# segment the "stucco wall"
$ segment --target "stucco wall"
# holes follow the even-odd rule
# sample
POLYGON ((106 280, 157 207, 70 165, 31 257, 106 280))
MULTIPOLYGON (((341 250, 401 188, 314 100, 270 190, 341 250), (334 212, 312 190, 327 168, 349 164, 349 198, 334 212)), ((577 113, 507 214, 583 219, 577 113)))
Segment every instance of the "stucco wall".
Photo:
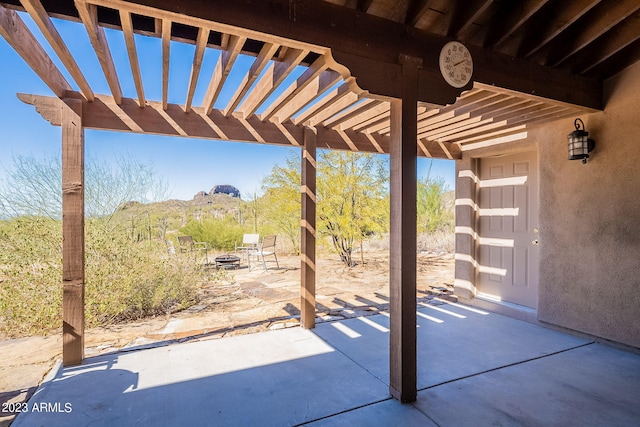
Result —
POLYGON ((568 161, 566 135, 573 130, 573 119, 564 120, 530 133, 530 139, 538 143, 540 172, 540 271, 538 316, 540 320, 640 348, 640 62, 605 83, 606 108, 604 112, 582 116, 587 129, 597 145, 587 166, 578 161, 568 161))

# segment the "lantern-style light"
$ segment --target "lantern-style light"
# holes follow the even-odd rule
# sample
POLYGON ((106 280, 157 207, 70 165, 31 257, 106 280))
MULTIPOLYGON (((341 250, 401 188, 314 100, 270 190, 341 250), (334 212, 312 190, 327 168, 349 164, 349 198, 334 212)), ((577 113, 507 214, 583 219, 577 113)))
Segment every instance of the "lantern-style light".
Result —
POLYGON ((589 133, 585 130, 585 126, 583 122, 580 118, 575 118, 574 125, 576 130, 568 134, 568 153, 569 151, 568 160, 577 160, 582 159, 582 163, 586 165, 589 154, 594 148, 596 142, 588 138, 589 133), (581 124, 582 129, 579 128, 581 124))

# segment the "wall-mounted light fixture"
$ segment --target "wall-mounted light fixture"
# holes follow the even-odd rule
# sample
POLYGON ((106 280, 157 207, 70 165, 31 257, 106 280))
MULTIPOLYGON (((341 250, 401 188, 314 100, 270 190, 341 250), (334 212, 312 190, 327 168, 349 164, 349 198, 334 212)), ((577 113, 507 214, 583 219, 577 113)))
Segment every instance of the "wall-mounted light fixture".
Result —
POLYGON ((589 153, 595 148, 595 141, 588 138, 589 133, 585 130, 585 126, 583 122, 580 118, 576 118, 574 123, 576 130, 568 134, 568 151, 569 153, 568 160, 577 160, 582 159, 582 163, 586 164, 589 157, 589 153), (581 124, 582 129, 579 128, 581 124))

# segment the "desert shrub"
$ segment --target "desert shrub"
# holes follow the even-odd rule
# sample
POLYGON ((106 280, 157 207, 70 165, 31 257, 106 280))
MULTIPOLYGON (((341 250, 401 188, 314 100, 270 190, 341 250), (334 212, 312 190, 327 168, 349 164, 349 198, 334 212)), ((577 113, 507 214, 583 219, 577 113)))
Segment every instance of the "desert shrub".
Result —
POLYGON ((241 242, 243 234, 249 232, 233 218, 228 217, 221 219, 205 219, 201 221, 190 220, 184 227, 180 228, 180 233, 184 235, 191 235, 195 241, 208 243, 209 247, 220 250, 229 251, 234 250, 236 242, 241 242))
MULTIPOLYGON (((199 286, 206 278, 198 260, 188 256, 178 256, 167 253, 164 243, 159 241, 134 241, 126 231, 106 228, 101 219, 86 221, 86 278, 85 299, 87 327, 97 326, 165 313, 185 307, 196 301, 199 286)), ((61 326, 62 300, 61 225, 59 221, 40 217, 23 217, 0 222, 0 336, 11 337, 41 334, 61 326)))
POLYGON ((453 232, 454 218, 452 207, 448 206, 446 196, 447 190, 444 179, 428 177, 417 181, 417 224, 418 232, 422 232, 431 233, 437 231, 446 231, 453 232))
POLYGON ((32 334, 61 325, 61 313, 62 293, 61 289, 62 273, 61 251, 62 233, 60 222, 45 217, 22 217, 7 221, 0 221, 0 336, 19 336, 32 334))
POLYGON ((162 314, 188 306, 195 302, 198 288, 205 275, 197 258, 186 256, 177 256, 167 253, 164 243, 156 240, 140 241, 133 239, 126 233, 112 231, 103 227, 98 219, 87 223, 86 247, 86 308, 87 322, 89 326, 96 326, 153 315, 162 314))

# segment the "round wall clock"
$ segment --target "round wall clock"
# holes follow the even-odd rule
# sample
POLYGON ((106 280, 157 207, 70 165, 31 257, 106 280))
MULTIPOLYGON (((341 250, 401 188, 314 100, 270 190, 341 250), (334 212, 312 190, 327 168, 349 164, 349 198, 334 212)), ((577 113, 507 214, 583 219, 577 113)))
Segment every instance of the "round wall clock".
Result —
POLYGON ((439 66, 442 74, 447 83, 454 87, 459 88, 463 87, 468 84, 471 79, 473 71, 473 61, 470 52, 462 43, 455 41, 451 41, 444 45, 440 53, 439 60, 439 66))

